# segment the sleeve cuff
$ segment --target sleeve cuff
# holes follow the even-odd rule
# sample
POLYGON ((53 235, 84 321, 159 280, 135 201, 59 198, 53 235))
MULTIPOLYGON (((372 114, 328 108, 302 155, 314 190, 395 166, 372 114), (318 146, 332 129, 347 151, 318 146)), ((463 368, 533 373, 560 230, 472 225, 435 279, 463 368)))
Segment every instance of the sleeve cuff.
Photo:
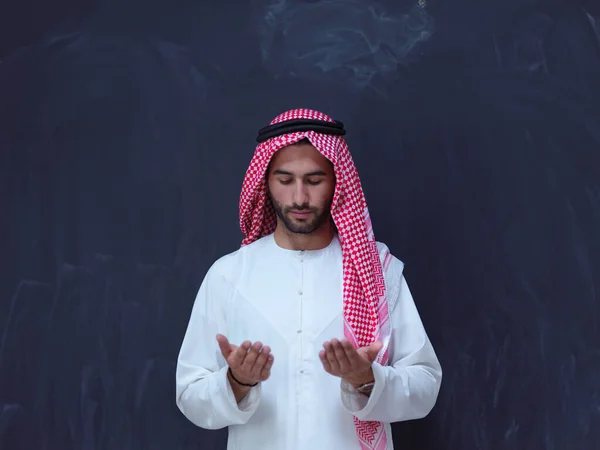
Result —
POLYGON ((257 409, 260 402, 261 394, 261 382, 256 386, 251 388, 247 395, 238 403, 237 403, 231 386, 228 380, 227 373, 228 367, 226 366, 221 369, 217 382, 219 391, 226 393, 223 405, 226 411, 226 416, 236 418, 235 423, 243 423, 247 422, 257 409))
POLYGON ((384 367, 375 362, 372 365, 375 382, 373 389, 370 396, 363 395, 355 389, 353 385, 343 380, 341 382, 341 398, 343 405, 347 411, 351 413, 360 420, 369 420, 369 415, 377 403, 385 387, 386 380, 384 367))

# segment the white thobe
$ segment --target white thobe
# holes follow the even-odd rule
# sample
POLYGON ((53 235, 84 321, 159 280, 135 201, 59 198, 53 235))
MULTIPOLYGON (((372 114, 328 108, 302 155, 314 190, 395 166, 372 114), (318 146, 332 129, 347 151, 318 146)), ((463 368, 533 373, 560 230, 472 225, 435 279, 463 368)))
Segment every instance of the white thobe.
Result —
MULTIPOLYGON (((426 333, 403 274, 403 263, 393 256, 385 276, 392 332, 388 365, 373 364, 375 383, 370 397, 358 393, 352 386, 325 372, 318 356, 324 342, 333 338, 344 339, 342 304, 342 251, 337 237, 324 249, 313 251, 293 251, 279 247, 271 234, 216 261, 207 272, 197 295, 179 355, 176 374, 176 402, 182 413, 193 423, 205 429, 229 428, 227 450, 323 450, 327 449, 360 450, 352 415, 362 420, 385 422, 389 450, 393 448, 390 423, 421 418, 428 414, 436 402, 442 375, 440 365, 426 333), (217 333, 225 335, 232 344, 239 345, 246 340, 271 346, 274 362, 269 379, 254 388, 237 404, 227 377, 227 367, 216 340, 217 333)), ((385 247, 378 243, 381 258, 385 247)))

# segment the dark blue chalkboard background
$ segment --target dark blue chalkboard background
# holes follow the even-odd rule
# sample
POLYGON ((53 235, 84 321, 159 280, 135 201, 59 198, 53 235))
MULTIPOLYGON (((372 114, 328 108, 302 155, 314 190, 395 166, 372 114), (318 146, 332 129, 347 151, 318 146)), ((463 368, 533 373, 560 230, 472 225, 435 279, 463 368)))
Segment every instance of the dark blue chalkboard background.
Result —
POLYGON ((406 264, 406 275, 446 374, 434 413, 422 421, 394 425, 396 448, 411 450, 598 450, 600 439, 600 3, 590 0, 429 0, 420 4, 388 0, 261 0, 228 2, 108 1, 92 3, 34 0, 2 9, 0 23, 0 449, 4 450, 153 450, 224 449, 226 432, 207 432, 193 426, 175 408, 174 365, 197 288, 211 262, 240 245, 236 208, 242 178, 254 149, 256 130, 281 111, 299 106, 320 109, 347 124, 348 141, 361 175, 377 233, 406 264))

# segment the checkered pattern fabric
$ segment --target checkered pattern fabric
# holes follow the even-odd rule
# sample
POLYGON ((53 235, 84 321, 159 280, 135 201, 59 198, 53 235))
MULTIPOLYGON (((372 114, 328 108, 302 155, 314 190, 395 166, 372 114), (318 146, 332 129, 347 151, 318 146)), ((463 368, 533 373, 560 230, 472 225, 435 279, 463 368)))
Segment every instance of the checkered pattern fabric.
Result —
MULTIPOLYGON (((383 365, 387 363, 390 332, 388 306, 385 296, 385 287, 382 264, 379 257, 367 206, 358 174, 345 140, 342 136, 325 135, 311 131, 302 131, 274 137, 257 146, 243 182, 240 200, 240 226, 244 236, 242 247, 273 232, 276 226, 276 215, 267 194, 266 173, 270 160, 277 150, 305 138, 319 151, 334 164, 336 183, 331 209, 331 216, 337 228, 343 256, 344 333, 346 338, 357 348, 368 345, 378 340, 384 343, 376 361, 383 365)), ((358 439, 363 449, 387 449, 387 441, 383 424, 378 422, 362 422, 355 418, 358 439)), ((314 119, 333 122, 331 118, 320 112, 308 109, 296 109, 279 114, 270 124, 296 119, 314 119)))

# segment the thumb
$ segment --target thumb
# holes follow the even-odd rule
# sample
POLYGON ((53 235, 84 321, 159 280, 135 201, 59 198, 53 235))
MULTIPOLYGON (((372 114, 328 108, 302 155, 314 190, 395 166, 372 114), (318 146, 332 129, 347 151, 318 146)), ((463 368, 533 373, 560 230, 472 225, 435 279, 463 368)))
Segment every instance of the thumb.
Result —
POLYGON ((227 359, 229 355, 235 348, 230 344, 228 340, 225 336, 221 334, 217 334, 216 338, 220 348, 220 350, 224 358, 227 359))
POLYGON ((372 362, 376 360, 377 356, 383 345, 382 342, 378 341, 374 343, 365 348, 365 351, 366 355, 370 362, 372 362))

